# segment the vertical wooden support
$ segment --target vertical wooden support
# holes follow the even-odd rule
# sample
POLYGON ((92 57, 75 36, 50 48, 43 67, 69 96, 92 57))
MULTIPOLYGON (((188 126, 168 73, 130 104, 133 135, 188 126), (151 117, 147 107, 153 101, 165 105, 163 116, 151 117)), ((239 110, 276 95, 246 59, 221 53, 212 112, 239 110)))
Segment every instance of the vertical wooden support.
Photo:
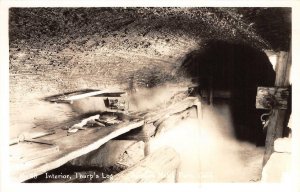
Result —
MULTIPOLYGON (((273 109, 273 112, 269 119, 269 124, 267 129, 267 133, 265 146, 265 150, 263 162, 263 167, 269 159, 271 155, 274 150, 274 141, 278 138, 282 137, 283 135, 284 126, 285 120, 287 113, 287 111, 282 109, 273 109)), ((291 54, 287 52, 281 52, 279 53, 275 70, 276 70, 276 75, 275 86, 278 87, 287 87, 290 85, 289 78, 290 74, 291 58, 291 54)))
POLYGON ((144 141, 144 156, 148 156, 150 153, 150 146, 149 139, 148 139, 144 141))
POLYGON ((151 136, 149 136, 147 130, 146 131, 147 127, 145 123, 142 127, 143 136, 144 148, 144 155, 145 157, 149 155, 150 153, 150 145, 149 141, 151 136))
POLYGON ((193 106, 196 106, 197 110, 197 118, 199 119, 203 119, 203 111, 201 110, 203 110, 201 102, 198 100, 196 100, 194 104, 196 104, 193 106))

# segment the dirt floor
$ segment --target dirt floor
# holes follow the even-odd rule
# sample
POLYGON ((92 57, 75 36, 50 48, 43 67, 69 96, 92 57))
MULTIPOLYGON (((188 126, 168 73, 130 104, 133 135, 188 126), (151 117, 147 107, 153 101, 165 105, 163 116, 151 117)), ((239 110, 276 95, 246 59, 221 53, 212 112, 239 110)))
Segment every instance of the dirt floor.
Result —
POLYGON ((203 183, 212 182, 255 182, 259 181, 261 176, 262 162, 264 148, 247 142, 241 142, 235 139, 233 129, 231 114, 228 104, 223 103, 212 106, 204 106, 203 111, 203 118, 198 120, 196 119, 191 119, 184 121, 151 142, 151 149, 154 150, 162 145, 168 145, 173 147, 181 154, 182 162, 178 177, 178 182, 199 182, 203 183))

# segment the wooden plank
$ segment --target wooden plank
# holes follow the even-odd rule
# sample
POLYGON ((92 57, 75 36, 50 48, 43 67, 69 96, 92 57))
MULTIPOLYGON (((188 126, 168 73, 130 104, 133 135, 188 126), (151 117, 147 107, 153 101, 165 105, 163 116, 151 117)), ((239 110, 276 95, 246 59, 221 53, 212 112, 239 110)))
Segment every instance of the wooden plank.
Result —
POLYGON ((291 54, 287 52, 281 51, 279 54, 276 67, 275 69, 276 73, 275 86, 283 86, 281 87, 289 86, 290 84, 289 80, 290 76, 291 60, 291 54))
POLYGON ((49 141, 54 141, 60 139, 61 139, 70 135, 71 134, 67 132, 68 129, 75 124, 80 123, 82 118, 83 119, 86 118, 85 116, 83 117, 77 117, 76 119, 69 121, 67 121, 63 122, 56 126, 51 129, 55 130, 55 134, 49 135, 48 135, 45 137, 42 138, 49 141))
MULTIPOLYGON (((117 173, 124 170, 129 167, 134 165, 144 158, 143 149, 144 144, 142 141, 126 140, 111 140, 105 144, 98 149, 91 152, 85 155, 79 157, 69 162, 71 164, 76 166, 74 173, 70 173, 68 178, 52 179, 41 177, 38 180, 39 183, 70 183, 95 182, 100 183, 104 181, 104 180, 113 176, 112 172, 113 173, 117 173), (89 169, 89 171, 83 168, 79 168, 80 166, 89 167, 97 167, 97 169, 93 171, 89 169), (89 175, 91 177, 85 177, 89 175)), ((34 179, 31 181, 35 182, 34 179)), ((66 166, 69 167, 69 165, 66 166)))
POLYGON ((151 123, 156 121, 162 117, 163 116, 169 116, 176 113, 183 111, 188 108, 193 107, 191 106, 196 105, 197 98, 195 97, 189 97, 185 99, 184 100, 173 105, 172 105, 166 109, 161 110, 145 116, 145 122, 147 123, 151 123))
POLYGON ((87 118, 85 118, 78 123, 73 125, 73 126, 68 129, 68 132, 70 132, 74 130, 78 131, 76 130, 80 129, 84 129, 83 127, 90 121, 94 120, 99 119, 100 115, 98 113, 97 115, 91 116, 87 118))
POLYGON ((117 90, 113 90, 108 89, 104 90, 96 90, 85 92, 87 91, 80 91, 73 93, 60 95, 47 98, 46 100, 54 102, 70 102, 72 101, 81 99, 89 97, 96 96, 103 94, 116 94, 120 95, 126 93, 123 91, 117 90))
MULTIPOLYGON (((177 103, 170 106, 169 108, 161 110, 149 112, 150 113, 146 114, 144 118, 146 119, 147 123, 146 122, 142 129, 135 129, 117 138, 120 139, 137 140, 141 140, 145 142, 146 149, 147 147, 147 142, 151 136, 154 136, 157 131, 157 127, 164 121, 170 117, 175 116, 182 113, 183 112, 187 113, 187 109, 188 110, 192 107, 196 107, 197 109, 197 114, 198 118, 201 117, 201 103, 194 97, 191 97, 187 98, 182 102, 177 103)), ((145 151, 147 155, 147 148, 145 151)), ((134 115, 138 114, 139 113, 134 113, 134 115)))
POLYGON ((129 132, 118 137, 118 139, 126 140, 130 140, 145 141, 149 140, 149 138, 155 134, 156 128, 152 123, 147 123, 149 124, 145 124, 142 128, 140 128, 132 130, 129 132))
POLYGON ((176 126, 179 122, 184 120, 188 118, 197 118, 197 112, 198 114, 197 107, 193 106, 183 111, 172 115, 165 119, 162 119, 162 121, 158 121, 154 122, 157 123, 156 126, 157 128, 155 133, 155 137, 160 135, 161 134, 166 132, 176 126))
POLYGON ((143 141, 144 143, 144 155, 146 156, 148 155, 150 150, 149 141, 151 136, 154 136, 156 129, 156 127, 151 123, 146 123, 145 125, 140 128, 132 130, 129 132, 118 137, 117 139, 132 140, 143 141))
POLYGON ((288 102, 289 92, 288 88, 272 87, 258 87, 257 89, 256 104, 256 108, 261 109, 269 109, 273 108, 282 109, 287 109, 288 105, 288 102))
POLYGON ((38 143, 24 142, 20 143, 20 144, 10 147, 10 152, 9 150, 10 156, 10 160, 19 162, 20 163, 43 157, 55 153, 59 151, 59 147, 56 145, 51 145, 38 143))
MULTIPOLYGON (((54 141, 58 139, 63 139, 61 138, 66 137, 72 134, 73 133, 68 133, 67 130, 75 124, 82 122, 82 120, 86 119, 85 115, 84 117, 78 117, 75 119, 71 121, 68 121, 60 124, 62 125, 58 126, 55 127, 56 133, 52 135, 43 138, 43 139, 51 141, 51 140, 54 141)), ((122 119, 122 121, 137 121, 142 118, 137 117, 133 117, 122 113, 115 112, 114 114, 118 116, 118 119, 122 119)), ((102 127, 98 126, 100 127, 93 127, 96 129, 102 127)))
POLYGON ((198 100, 196 100, 195 103, 195 105, 197 109, 197 115, 198 119, 203 119, 203 112, 202 103, 198 100))
POLYGON ((9 145, 17 144, 18 143, 25 140, 26 139, 34 139, 42 137, 49 135, 51 135, 55 133, 55 130, 51 129, 52 130, 40 130, 32 129, 31 131, 27 132, 26 132, 22 134, 17 138, 14 138, 10 139, 9 145))
MULTIPOLYGON (((269 123, 267 129, 267 133, 265 145, 265 151, 263 161, 263 167, 269 159, 274 150, 274 142, 277 138, 281 138, 283 136, 283 132, 285 124, 285 120, 287 113, 287 111, 282 109, 273 109, 273 111, 269 119, 269 123)), ((291 62, 291 54, 286 52, 280 52, 279 55, 277 62, 276 69, 276 75, 275 86, 280 87, 287 87, 290 85, 289 82, 289 73, 291 62)))
POLYGON ((67 130, 59 128, 58 127, 55 134, 44 137, 43 139, 49 141, 55 141, 59 139, 63 139, 63 138, 68 136, 70 135, 67 131, 67 130))
POLYGON ((44 157, 23 163, 18 163, 10 162, 12 163, 10 175, 13 181, 21 182, 29 179, 33 177, 44 173, 48 171, 56 168, 62 165, 75 158, 85 154, 98 148, 106 142, 135 128, 143 126, 144 122, 143 120, 135 120, 137 121, 126 122, 115 125, 108 127, 104 127, 100 129, 88 128, 89 129, 79 131, 76 133, 55 141, 59 147, 60 151, 54 154, 44 157))
POLYGON ((128 140, 110 140, 109 142, 97 149, 87 154, 74 159, 69 162, 70 164, 75 166, 96 167, 103 168, 107 168, 111 167, 115 165, 119 167, 121 166, 124 168, 126 168, 133 165, 139 161, 144 158, 144 144, 142 141, 128 140))
POLYGON ((88 89, 86 90, 82 90, 66 93, 50 96, 45 98, 46 101, 54 102, 58 102, 63 101, 68 97, 76 95, 78 95, 82 94, 96 91, 101 91, 99 90, 92 89, 88 89))
POLYGON ((55 143, 47 140, 36 138, 38 139, 26 139, 23 141, 27 142, 36 143, 48 145, 55 145, 55 143))
MULTIPOLYGON (((153 183, 162 182, 171 174, 177 171, 180 163, 180 158, 176 151, 172 148, 168 147, 164 147, 160 149, 149 155, 137 164, 115 175, 110 179, 103 182, 112 183, 153 183)), ((174 178, 174 183, 177 178, 174 178)))
MULTIPOLYGON (((120 155, 118 161, 115 166, 122 167, 123 169, 128 168, 134 165, 144 158, 145 157, 144 153, 144 149, 145 145, 143 141, 135 141, 137 142, 133 144, 127 148, 125 152, 120 155)), ((117 142, 121 140, 115 140, 117 142)))
POLYGON ((72 101, 82 99, 88 97, 94 96, 106 93, 126 93, 124 92, 117 91, 107 90, 101 90, 103 91, 99 90, 101 91, 95 91, 82 94, 71 96, 66 98, 65 100, 68 101, 72 101))

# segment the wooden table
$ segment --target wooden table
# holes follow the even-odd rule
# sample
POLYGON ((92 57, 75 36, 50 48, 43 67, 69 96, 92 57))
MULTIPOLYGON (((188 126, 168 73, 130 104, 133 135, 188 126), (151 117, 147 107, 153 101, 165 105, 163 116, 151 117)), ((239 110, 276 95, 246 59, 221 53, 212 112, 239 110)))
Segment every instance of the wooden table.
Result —
POLYGON ((80 156, 88 153, 98 148, 110 140, 119 136, 133 129, 140 127, 144 125, 144 120, 138 119, 131 119, 116 125, 113 125, 108 127, 96 128, 88 128, 84 130, 80 130, 72 135, 68 135, 67 131, 60 128, 56 128, 56 133, 52 135, 44 136, 42 140, 47 140, 55 143, 59 147, 59 151, 49 155, 35 159, 27 161, 19 162, 21 161, 12 161, 10 158, 10 175, 12 180, 18 182, 22 182, 29 179, 42 174, 48 171, 59 167, 71 160, 80 156))

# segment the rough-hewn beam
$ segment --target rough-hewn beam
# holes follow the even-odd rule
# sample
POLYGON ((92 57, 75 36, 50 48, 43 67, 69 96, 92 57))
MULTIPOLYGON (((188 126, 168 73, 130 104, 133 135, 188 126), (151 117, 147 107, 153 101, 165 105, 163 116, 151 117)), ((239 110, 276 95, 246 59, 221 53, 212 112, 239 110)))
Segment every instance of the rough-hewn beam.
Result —
POLYGON ((66 130, 59 129, 56 134, 48 136, 43 137, 43 139, 52 141, 59 146, 59 152, 48 156, 39 158, 31 161, 19 163, 11 163, 10 175, 13 181, 20 182, 27 180, 31 178, 42 174, 48 171, 56 168, 61 166, 71 160, 78 157, 86 154, 92 151, 97 149, 101 146, 106 143, 110 140, 119 136, 133 129, 140 127, 144 125, 144 120, 136 120, 138 121, 125 122, 107 127, 99 129, 91 128, 81 131, 71 135, 68 135, 66 130), (53 137, 57 135, 56 139, 53 137))
MULTIPOLYGON (((263 162, 263 167, 269 159, 271 155, 274 150, 274 141, 278 138, 282 137, 283 135, 284 126, 285 120, 287 113, 287 111, 282 109, 273 109, 272 115, 270 116, 269 121, 265 146, 265 152, 263 162)), ((291 54, 287 52, 280 52, 278 56, 278 58, 276 68, 276 75, 275 86, 278 87, 287 87, 290 85, 289 80, 290 69, 291 63, 291 54)))

